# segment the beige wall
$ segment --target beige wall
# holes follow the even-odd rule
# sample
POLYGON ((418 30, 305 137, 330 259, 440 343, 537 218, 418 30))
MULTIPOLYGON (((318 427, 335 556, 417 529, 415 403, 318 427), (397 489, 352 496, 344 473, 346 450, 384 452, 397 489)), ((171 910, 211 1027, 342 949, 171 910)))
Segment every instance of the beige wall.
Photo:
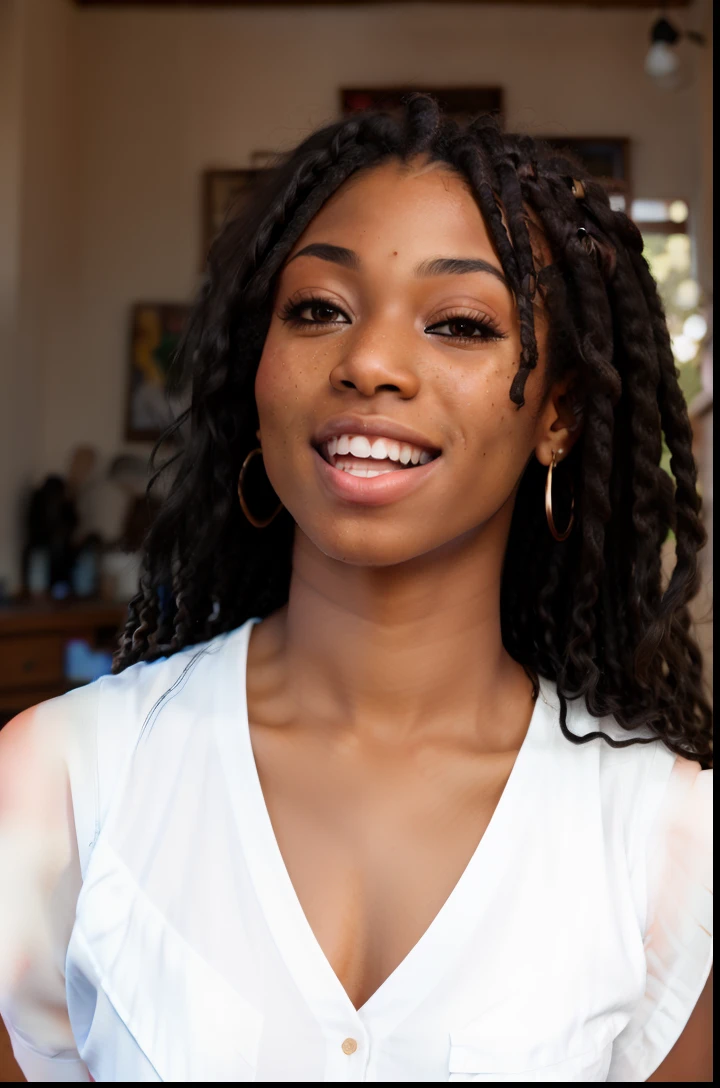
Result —
POLYGON ((17 465, 13 464, 15 442, 14 405, 18 398, 17 381, 17 320, 19 264, 19 220, 21 157, 21 91, 19 18, 14 0, 0 0, 0 580, 12 570, 16 548, 16 538, 13 520, 16 510, 18 482, 27 474, 24 460, 30 456, 30 448, 17 452, 17 465))
MULTIPOLYGON (((698 76, 696 90, 698 106, 700 165, 699 177, 700 187, 697 210, 696 234, 698 238, 698 277, 707 299, 712 299, 713 273, 712 232, 713 228, 713 53, 711 48, 700 50, 698 57, 698 76)), ((695 25, 706 35, 708 42, 712 42, 713 24, 713 0, 703 0, 695 5, 695 25)))
MULTIPOLYGON (((42 462, 43 439, 51 411, 46 398, 52 391, 45 374, 60 357, 59 343, 65 341, 65 321, 75 306, 78 267, 67 255, 79 210, 71 201, 76 159, 72 136, 75 124, 75 96, 72 89, 71 57, 76 45, 73 32, 76 11, 64 0, 0 0, 0 281, 0 576, 11 584, 17 573, 20 504, 25 490, 45 466, 42 462)), ((70 426, 83 426, 76 418, 70 426)))
MULTIPOLYGON (((205 166, 247 165, 252 151, 288 147, 314 126, 337 115, 337 88, 344 84, 499 84, 504 88, 508 123, 539 134, 626 135, 634 142, 633 178, 637 196, 683 196, 693 205, 707 194, 700 181, 703 136, 698 85, 670 95, 653 87, 642 70, 652 12, 461 4, 304 9, 74 9, 67 0, 25 0, 26 35, 14 38, 29 77, 15 115, 24 128, 21 261, 12 266, 22 288, 19 339, 7 370, 38 374, 30 412, 26 390, 15 393, 28 438, 18 456, 26 467, 0 478, 0 501, 24 481, 30 468, 37 475, 64 468, 70 447, 88 441, 108 456, 122 445, 128 309, 133 300, 185 300, 195 288, 200 240, 199 176, 205 166)), ((0 575, 9 571, 10 538, 7 526, 0 550, 0 575)), ((672 17, 697 26, 702 2, 672 17)), ((0 12, 17 7, 21 0, 0 0, 0 12)))

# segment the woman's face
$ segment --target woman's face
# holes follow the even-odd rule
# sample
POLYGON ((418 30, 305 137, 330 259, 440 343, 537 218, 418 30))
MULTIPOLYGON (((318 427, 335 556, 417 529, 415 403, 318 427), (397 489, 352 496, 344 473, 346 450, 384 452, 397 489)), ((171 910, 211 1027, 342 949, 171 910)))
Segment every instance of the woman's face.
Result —
POLYGON ((404 562, 471 534, 508 531, 516 487, 531 456, 542 447, 549 459, 548 412, 543 410, 545 325, 536 319, 540 362, 526 384, 524 409, 518 411, 508 396, 518 366, 520 342, 517 312, 484 221, 464 181, 441 164, 390 162, 351 179, 321 210, 294 247, 279 277, 273 313, 257 374, 255 388, 265 466, 270 482, 302 532, 327 556, 353 564, 376 566, 404 562))

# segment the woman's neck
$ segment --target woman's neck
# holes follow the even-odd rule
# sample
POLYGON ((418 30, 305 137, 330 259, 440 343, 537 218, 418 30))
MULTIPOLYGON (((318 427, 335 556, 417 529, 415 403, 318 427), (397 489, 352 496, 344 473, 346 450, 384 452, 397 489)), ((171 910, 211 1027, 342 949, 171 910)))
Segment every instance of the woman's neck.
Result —
POLYGON ((521 667, 509 657, 502 644, 500 621, 500 587, 503 541, 492 540, 492 534, 456 541, 442 553, 423 556, 397 567, 358 568, 324 556, 300 531, 296 529, 289 603, 272 618, 272 640, 284 695, 305 721, 359 735, 366 732, 400 743, 441 731, 446 738, 487 737, 491 745, 498 729, 509 711, 529 705, 531 686, 521 667))

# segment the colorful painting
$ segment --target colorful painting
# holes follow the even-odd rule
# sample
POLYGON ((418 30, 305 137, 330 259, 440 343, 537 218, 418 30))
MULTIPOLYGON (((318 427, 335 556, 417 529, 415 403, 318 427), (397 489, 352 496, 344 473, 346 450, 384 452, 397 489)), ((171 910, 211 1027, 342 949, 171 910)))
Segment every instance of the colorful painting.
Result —
POLYGON ((125 436, 129 440, 155 441, 173 420, 180 408, 179 401, 168 393, 167 384, 168 376, 177 352, 181 336, 189 311, 188 305, 165 303, 138 303, 132 309, 130 344, 130 367, 125 436))

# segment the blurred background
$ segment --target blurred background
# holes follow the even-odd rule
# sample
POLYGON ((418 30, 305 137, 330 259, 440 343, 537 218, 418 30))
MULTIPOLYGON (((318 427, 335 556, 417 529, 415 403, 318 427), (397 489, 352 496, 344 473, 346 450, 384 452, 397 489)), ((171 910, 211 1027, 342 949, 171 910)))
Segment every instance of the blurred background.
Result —
MULTIPOLYGON (((692 416, 708 529, 712 518, 711 156, 712 0, 658 4, 610 2, 356 2, 314 3, 84 0, 0 0, 0 601, 0 722, 24 707, 109 670, 111 645, 137 578, 138 549, 150 512, 143 498, 148 453, 169 412, 164 380, 210 241, 226 214, 261 177, 274 152, 293 146, 313 127, 375 102, 391 107, 409 89, 431 90, 457 115, 496 109, 508 126, 568 145, 610 187, 613 202, 637 220, 668 311, 674 350, 692 416)), ((695 606, 701 640, 711 661, 709 614, 710 549, 705 549, 702 591, 695 606)))

